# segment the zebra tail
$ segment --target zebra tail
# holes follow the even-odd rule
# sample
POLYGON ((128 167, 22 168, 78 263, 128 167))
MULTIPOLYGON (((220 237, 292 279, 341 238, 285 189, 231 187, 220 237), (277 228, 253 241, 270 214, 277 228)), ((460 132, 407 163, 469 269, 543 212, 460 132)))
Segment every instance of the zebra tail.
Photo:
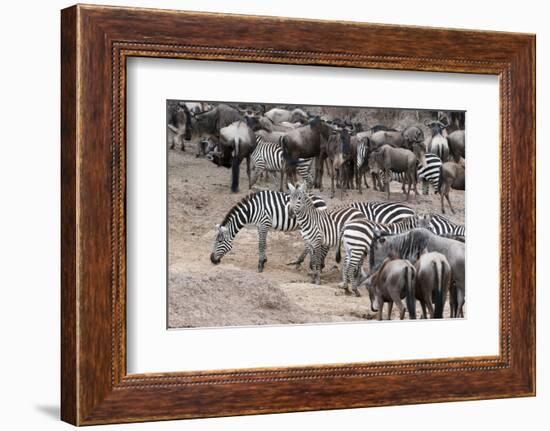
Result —
POLYGON ((412 266, 408 266, 405 268, 406 286, 406 297, 407 309, 409 313, 409 319, 416 319, 416 302, 414 289, 415 275, 415 271, 412 266))
POLYGON ((232 178, 231 191, 235 193, 238 192, 239 186, 240 163, 239 150, 239 139, 236 137, 235 142, 234 152, 232 160, 232 178))
POLYGON ((437 262, 433 262, 434 269, 434 273, 436 278, 436 297, 434 315, 435 318, 443 318, 443 293, 442 288, 443 268, 443 264, 438 268, 437 262))
POLYGON ((335 257, 336 263, 340 263, 341 261, 341 242, 339 239, 336 251, 336 253, 335 257))

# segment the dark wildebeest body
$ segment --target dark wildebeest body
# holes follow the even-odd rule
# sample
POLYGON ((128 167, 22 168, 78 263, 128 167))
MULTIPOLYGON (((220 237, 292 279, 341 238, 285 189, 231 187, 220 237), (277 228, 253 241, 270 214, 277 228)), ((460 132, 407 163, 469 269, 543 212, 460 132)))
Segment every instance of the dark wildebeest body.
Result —
POLYGON ((450 200, 449 195, 451 188, 457 190, 465 190, 465 169, 462 164, 453 162, 446 162, 441 166, 440 177, 440 189, 441 209, 442 213, 445 213, 444 204, 444 199, 445 197, 453 214, 455 213, 450 200))
POLYGON ((281 140, 281 144, 283 151, 283 155, 288 165, 293 166, 297 164, 299 159, 305 159, 313 157, 317 157, 316 164, 315 187, 319 187, 319 175, 322 175, 322 165, 325 158, 320 157, 321 153, 321 147, 326 145, 332 130, 331 127, 318 117, 314 117, 307 125, 288 131, 281 140))
POLYGON ((406 233, 387 236, 378 234, 372 239, 370 254, 370 265, 371 271, 376 271, 387 257, 392 255, 415 263, 425 250, 439 252, 446 257, 451 267, 452 279, 450 300, 451 308, 451 317, 463 317, 463 307, 465 300, 465 244, 459 241, 438 236, 423 228, 416 228, 406 233))
POLYGON ((188 120, 189 115, 186 111, 185 105, 178 103, 172 110, 170 113, 170 117, 168 121, 168 142, 170 145, 170 149, 173 150, 178 144, 181 145, 181 150, 185 152, 185 143, 183 139, 187 129, 186 124, 188 120))
POLYGON ((378 313, 377 316, 378 320, 382 320, 383 303, 389 303, 388 308, 388 320, 391 320, 391 314, 394 302, 399 310, 401 321, 405 317, 405 308, 400 300, 406 298, 407 309, 410 319, 416 319, 415 288, 415 284, 416 272, 414 267, 408 260, 402 259, 394 259, 386 258, 380 268, 362 282, 366 287, 368 291, 371 303, 371 310, 378 313))
POLYGON ((413 152, 404 148, 396 148, 389 145, 384 145, 371 154, 374 170, 382 174, 384 178, 383 181, 388 200, 390 196, 389 184, 391 179, 391 172, 404 173, 403 191, 406 195, 406 199, 408 200, 411 188, 414 186, 415 196, 417 195, 417 189, 416 185, 417 179, 416 171, 417 163, 417 158, 413 152), (408 188, 405 193, 405 187, 408 183, 408 188))
POLYGON ((329 162, 329 167, 331 179, 331 198, 333 198, 335 194, 335 179, 342 195, 343 191, 343 169, 344 165, 347 161, 352 160, 352 152, 350 140, 350 135, 348 130, 346 128, 332 132, 326 144, 326 156, 329 162))
POLYGON ((449 146, 447 138, 443 136, 444 131, 447 126, 440 121, 430 121, 426 120, 424 124, 430 128, 432 132, 432 136, 428 144, 427 151, 430 153, 436 154, 443 162, 447 161, 449 157, 449 146))
POLYGON ((421 305, 423 318, 427 318, 427 310, 430 318, 442 318, 445 301, 450 288, 451 280, 451 268, 449 263, 445 256, 441 253, 435 252, 423 253, 415 264, 416 273, 415 296, 419 301, 421 305), (434 310, 433 301, 435 304, 435 312, 434 310))
POLYGON ((256 138, 254 133, 244 121, 237 121, 229 125, 220 129, 220 142, 222 149, 222 153, 231 152, 232 160, 232 179, 231 188, 232 192, 238 192, 239 184, 240 163, 246 157, 248 181, 250 189, 250 157, 256 145, 256 138))
POLYGON ((392 147, 405 148, 413 151, 413 144, 423 143, 424 139, 424 135, 421 129, 415 126, 411 126, 402 131, 388 130, 380 130, 373 132, 370 137, 371 145, 371 149, 374 150, 384 145, 391 145, 392 147))
MULTIPOLYGON (((239 110, 231 106, 224 104, 220 104, 215 107, 207 111, 196 114, 191 114, 192 120, 189 125, 189 138, 190 140, 192 135, 200 140, 213 136, 216 140, 220 141, 220 130, 225 127, 237 121, 245 121, 245 118, 239 110)), ((197 156, 201 155, 199 145, 199 148, 197 156)), ((227 159, 227 154, 225 154, 223 159, 227 159)))
POLYGON ((465 130, 456 130, 448 135, 447 139, 449 147, 449 151, 454 161, 458 163, 460 160, 460 158, 465 158, 465 130))

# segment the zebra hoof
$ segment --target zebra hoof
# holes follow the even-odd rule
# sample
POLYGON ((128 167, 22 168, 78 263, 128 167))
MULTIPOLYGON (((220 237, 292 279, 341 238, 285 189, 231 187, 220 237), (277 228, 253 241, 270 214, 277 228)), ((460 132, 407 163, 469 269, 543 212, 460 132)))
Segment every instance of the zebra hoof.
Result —
POLYGON ((267 258, 266 260, 262 261, 261 260, 258 264, 258 271, 259 273, 263 272, 265 263, 267 262, 267 258))

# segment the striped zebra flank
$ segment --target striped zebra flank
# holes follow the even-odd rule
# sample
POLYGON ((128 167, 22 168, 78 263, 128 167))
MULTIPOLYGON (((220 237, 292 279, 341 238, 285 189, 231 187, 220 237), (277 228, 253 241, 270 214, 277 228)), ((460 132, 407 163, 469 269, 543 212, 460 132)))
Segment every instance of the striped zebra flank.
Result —
MULTIPOLYGON (((251 177, 251 187, 257 182, 259 176, 263 171, 269 174, 280 173, 280 190, 282 191, 286 166, 281 147, 279 142, 270 141, 260 135, 256 135, 256 146, 251 156, 251 166, 252 170, 251 177)), ((311 173, 311 167, 313 158, 299 158, 296 167, 296 171, 305 182, 309 189, 313 186, 313 177, 311 173)))
MULTIPOLYGON (((262 272, 267 259, 266 250, 268 229, 283 231, 293 231, 299 227, 296 218, 290 215, 289 207, 290 199, 287 193, 266 190, 250 194, 244 198, 229 210, 221 224, 216 225, 216 235, 210 259, 213 264, 218 264, 221 260, 232 248, 234 238, 245 225, 257 225, 259 242, 259 256, 258 271, 262 272)), ((326 210, 327 206, 323 199, 314 195, 307 195, 313 206, 319 212, 326 210)))
POLYGON ((406 218, 412 217, 415 215, 415 211, 406 205, 399 203, 370 201, 372 202, 354 202, 350 205, 362 212, 368 220, 379 223, 385 224, 394 223, 406 218))
POLYGON ((359 297, 358 286, 361 270, 364 260, 367 255, 376 232, 392 235, 406 232, 417 227, 428 227, 430 220, 430 215, 423 217, 416 216, 405 218, 395 223, 385 224, 375 222, 365 219, 361 219, 353 220, 346 224, 342 232, 339 246, 338 247, 337 255, 339 258, 340 252, 340 247, 343 246, 345 254, 344 260, 342 264, 342 287, 349 293, 349 282, 352 284, 351 292, 359 297))
POLYGON ((437 235, 459 240, 464 241, 465 235, 465 225, 455 223, 443 216, 432 212, 429 228, 433 233, 437 235))
MULTIPOLYGON (((424 166, 418 166, 417 173, 418 179, 422 180, 423 194, 427 195, 428 193, 429 183, 433 186, 435 193, 439 192, 440 173, 442 162, 440 158, 435 154, 431 153, 426 153, 425 158, 426 162, 424 166)), ((405 179, 405 174, 392 171, 391 174, 391 180, 398 182, 403 183, 405 179)), ((381 171, 383 185, 385 183, 385 177, 381 171)))
POLYGON ((339 236, 346 224, 353 220, 366 218, 363 213, 352 207, 348 206, 321 211, 316 208, 312 199, 307 193, 303 184, 297 187, 289 183, 290 199, 290 212, 295 216, 310 256, 310 266, 313 272, 313 282, 320 285, 320 274, 324 264, 324 260, 330 248, 336 246, 339 242, 339 236))

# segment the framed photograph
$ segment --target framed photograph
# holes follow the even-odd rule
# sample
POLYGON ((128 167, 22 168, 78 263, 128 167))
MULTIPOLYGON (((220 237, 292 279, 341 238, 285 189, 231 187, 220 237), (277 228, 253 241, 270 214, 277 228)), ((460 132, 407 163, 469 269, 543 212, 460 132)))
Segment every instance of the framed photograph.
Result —
POLYGON ((62 10, 62 185, 62 420, 83 425, 528 396, 535 395, 535 35, 81 5, 62 10))

